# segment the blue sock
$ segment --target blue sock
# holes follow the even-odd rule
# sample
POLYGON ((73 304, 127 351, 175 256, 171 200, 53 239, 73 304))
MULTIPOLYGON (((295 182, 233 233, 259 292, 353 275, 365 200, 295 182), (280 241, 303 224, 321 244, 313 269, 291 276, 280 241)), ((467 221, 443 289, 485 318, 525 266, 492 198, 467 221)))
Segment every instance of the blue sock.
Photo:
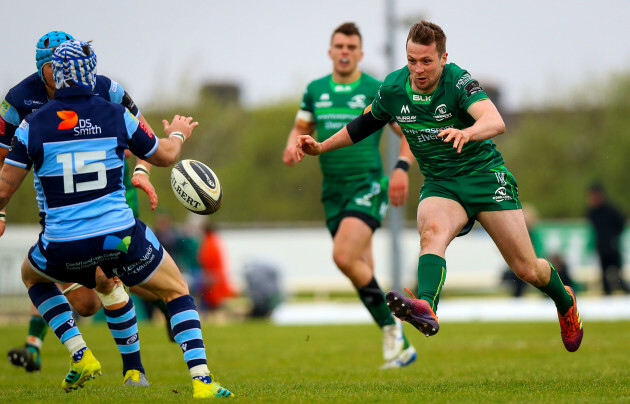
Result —
POLYGON ((71 308, 68 301, 55 284, 41 282, 43 283, 37 283, 30 287, 28 291, 29 296, 34 305, 63 344, 71 338, 81 334, 78 329, 72 316, 71 308))
POLYGON ((131 297, 124 307, 114 310, 110 310, 104 309, 108 326, 112 335, 121 354, 123 365, 123 376, 129 370, 135 369, 145 373, 141 360, 139 339, 137 321, 135 309, 131 297))
POLYGON ((175 340, 180 346, 183 352, 185 361, 190 369, 199 365, 207 365, 206 354, 201 332, 199 315, 196 309, 195 303, 191 295, 184 295, 167 303, 167 307, 171 316, 171 325, 175 340))

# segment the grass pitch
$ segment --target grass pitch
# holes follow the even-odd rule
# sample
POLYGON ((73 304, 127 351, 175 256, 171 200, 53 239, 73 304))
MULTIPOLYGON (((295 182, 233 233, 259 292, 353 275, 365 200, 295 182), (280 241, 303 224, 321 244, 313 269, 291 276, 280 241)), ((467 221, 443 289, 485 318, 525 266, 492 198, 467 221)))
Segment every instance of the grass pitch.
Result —
MULTIPOLYGON (((258 403, 533 403, 599 403, 630 402, 630 322, 591 322, 585 321, 585 338, 577 353, 567 353, 561 343, 558 323, 442 324, 438 335, 426 339, 406 323, 405 332, 420 354, 417 362, 404 369, 381 371, 381 335, 375 325, 321 326, 277 326, 263 322, 250 322, 221 326, 205 325, 203 330, 210 367, 218 381, 235 393, 239 402, 258 403)), ((119 355, 105 323, 79 324, 86 341, 103 366, 103 375, 87 383, 84 389, 65 394, 59 386, 68 368, 69 354, 49 330, 43 350, 43 367, 41 373, 31 374, 10 365, 6 359, 0 361, 0 401, 13 403, 58 402, 95 403, 192 402, 192 389, 187 369, 178 346, 167 341, 164 326, 147 323, 140 323, 142 356, 151 388, 123 387, 119 355)), ((26 325, 0 327, 4 350, 23 343, 26 325)))

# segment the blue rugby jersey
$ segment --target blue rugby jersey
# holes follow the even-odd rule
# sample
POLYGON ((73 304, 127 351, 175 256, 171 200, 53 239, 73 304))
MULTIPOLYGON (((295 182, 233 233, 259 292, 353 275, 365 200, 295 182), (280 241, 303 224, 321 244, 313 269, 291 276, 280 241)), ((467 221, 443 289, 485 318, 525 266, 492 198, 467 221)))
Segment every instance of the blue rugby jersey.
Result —
POLYGON ((132 227, 135 222, 133 213, 126 203, 123 181, 123 169, 124 151, 128 148, 140 158, 145 159, 154 153, 158 146, 158 138, 147 131, 134 115, 122 105, 107 101, 83 87, 57 89, 55 98, 23 120, 16 132, 14 144, 4 163, 28 169, 33 168, 46 218, 46 224, 43 236, 46 241, 68 241, 92 237, 132 227))
MULTIPOLYGON (((46 91, 45 85, 37 73, 34 73, 9 90, 0 108, 0 118, 5 121, 0 123, 0 147, 9 148, 15 132, 20 123, 29 114, 39 109, 49 101, 46 91)), ((141 113, 120 84, 103 75, 97 75, 94 94, 114 103, 120 103, 130 110, 133 115, 137 116, 141 113)), ((44 211, 40 184, 36 178, 34 184, 39 211, 44 211)))
MULTIPOLYGON (((35 111, 44 105, 49 101, 46 91, 45 85, 37 73, 34 73, 9 90, 4 99, 0 108, 0 116, 5 122, 6 127, 4 131, 0 130, 0 147, 10 148, 12 138, 21 121, 29 114, 35 111)), ((94 94, 114 103, 121 103, 126 107, 137 117, 140 112, 129 96, 125 97, 125 91, 121 85, 105 76, 97 74, 94 94)))

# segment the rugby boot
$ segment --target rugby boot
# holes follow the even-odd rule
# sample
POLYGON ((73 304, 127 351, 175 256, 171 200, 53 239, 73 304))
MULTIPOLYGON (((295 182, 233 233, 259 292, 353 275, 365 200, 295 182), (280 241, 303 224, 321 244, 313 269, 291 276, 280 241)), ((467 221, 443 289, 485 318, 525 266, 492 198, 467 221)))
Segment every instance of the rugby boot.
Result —
POLYGON ((41 371, 41 358, 39 350, 33 346, 25 345, 24 347, 11 349, 8 353, 8 358, 11 363, 15 366, 20 367, 24 367, 27 372, 41 371))
POLYGON ((391 291, 387 293, 386 298, 387 304, 392 314, 402 320, 410 323, 422 333, 428 337, 436 334, 439 330, 439 326, 438 319, 427 301, 421 299, 417 299, 406 287, 405 290, 414 298, 407 298, 395 291, 391 291))
POLYGON ((571 295, 573 300, 573 304, 566 314, 562 315, 558 311, 558 316, 561 329, 561 335, 565 348, 570 352, 575 352, 580 346, 583 336, 583 326, 581 318, 577 308, 577 302, 573 289, 566 285, 565 288, 571 295))
POLYGON ((101 365, 88 348, 84 348, 73 355, 70 365, 70 369, 62 382, 61 387, 67 392, 75 390, 79 387, 83 388, 86 381, 88 381, 95 378, 96 374, 101 375, 101 365))
POLYGON ((234 396, 228 389, 224 388, 214 381, 212 375, 206 376, 197 376, 193 378, 193 398, 234 398, 234 396))

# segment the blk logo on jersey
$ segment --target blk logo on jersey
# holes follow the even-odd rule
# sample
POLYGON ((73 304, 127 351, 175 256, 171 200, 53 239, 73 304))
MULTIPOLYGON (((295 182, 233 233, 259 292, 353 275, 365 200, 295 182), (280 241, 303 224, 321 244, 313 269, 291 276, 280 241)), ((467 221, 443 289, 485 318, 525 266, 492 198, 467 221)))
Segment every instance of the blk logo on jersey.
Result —
POLYGON ((57 114, 62 121, 58 126, 58 130, 62 130, 71 129, 77 125, 78 121, 78 116, 75 111, 65 110, 63 111, 58 111, 57 114))

